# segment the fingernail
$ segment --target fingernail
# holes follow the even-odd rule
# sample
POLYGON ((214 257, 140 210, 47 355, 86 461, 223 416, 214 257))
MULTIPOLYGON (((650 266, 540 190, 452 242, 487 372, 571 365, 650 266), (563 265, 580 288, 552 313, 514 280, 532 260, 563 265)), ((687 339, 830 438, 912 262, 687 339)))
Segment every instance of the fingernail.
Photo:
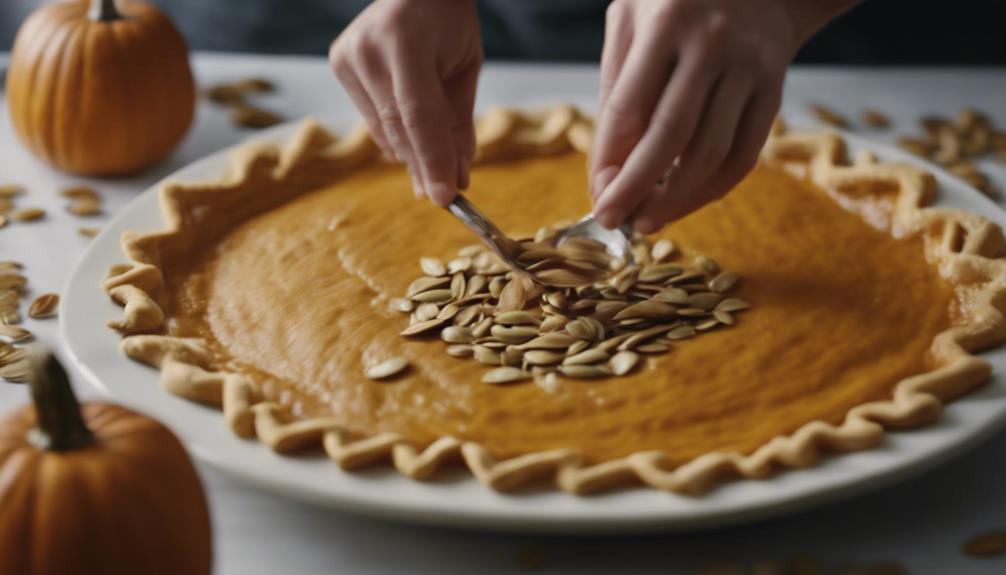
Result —
POLYGON ((445 208, 452 200, 456 191, 446 184, 441 182, 436 182, 430 188, 430 195, 432 200, 438 205, 445 208))
POLYGON ((618 174, 619 170, 618 166, 608 166, 597 173, 594 178, 593 185, 590 190, 592 199, 596 205, 596 203, 606 189, 618 174))
POLYGON ((457 182, 459 190, 467 190, 470 184, 470 165, 468 159, 462 156, 458 161, 458 167, 457 182))

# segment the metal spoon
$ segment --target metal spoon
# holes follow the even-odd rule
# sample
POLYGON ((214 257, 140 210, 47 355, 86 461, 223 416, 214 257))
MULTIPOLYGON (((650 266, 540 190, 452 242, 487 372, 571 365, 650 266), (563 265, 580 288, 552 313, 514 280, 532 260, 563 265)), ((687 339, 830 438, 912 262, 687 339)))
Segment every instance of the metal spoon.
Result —
MULTIPOLYGON (((462 195, 458 195, 447 208, 450 212, 482 238, 503 260, 508 266, 540 283, 546 283, 527 270, 525 264, 517 260, 518 244, 499 229, 495 224, 462 195)), ((596 222, 590 214, 575 224, 562 230, 554 236, 553 247, 557 247, 567 240, 574 237, 586 237, 602 243, 610 255, 623 261, 628 265, 634 264, 629 237, 631 232, 626 226, 613 230, 608 230, 596 222)))

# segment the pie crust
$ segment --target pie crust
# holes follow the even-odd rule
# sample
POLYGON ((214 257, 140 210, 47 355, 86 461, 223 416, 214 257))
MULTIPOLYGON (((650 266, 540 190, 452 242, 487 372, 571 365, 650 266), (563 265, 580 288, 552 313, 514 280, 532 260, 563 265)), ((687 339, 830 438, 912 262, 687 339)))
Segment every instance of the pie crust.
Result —
MULTIPOLYGON (((929 352, 938 367, 897 382, 891 399, 862 404, 850 410, 840 425, 815 420, 784 436, 778 436, 751 453, 709 452, 676 467, 662 451, 641 451, 622 458, 592 464, 572 449, 553 449, 497 460, 484 445, 447 436, 422 447, 395 433, 360 435, 327 418, 298 419, 278 403, 263 400, 260 391, 240 374, 218 370, 203 340, 169 336, 161 304, 165 289, 162 262, 188 253, 245 219, 282 200, 287 183, 322 185, 376 157, 376 147, 362 128, 340 139, 308 119, 284 147, 251 142, 234 153, 227 176, 215 182, 167 184, 159 191, 166 228, 153 232, 126 232, 121 242, 130 264, 114 267, 103 287, 124 309, 124 317, 109 324, 124 335, 120 348, 129 357, 160 369, 162 386, 175 395, 222 409, 228 427, 241 438, 256 438, 277 452, 288 453, 318 445, 345 470, 390 460, 400 473, 417 480, 431 478, 446 462, 460 459, 475 477, 493 489, 506 490, 545 480, 568 492, 582 495, 636 482, 666 491, 698 493, 729 477, 765 478, 778 468, 813 466, 823 453, 862 450, 878 445, 885 430, 917 426, 937 420, 943 404, 989 380, 990 363, 971 354, 1006 342, 1006 320, 997 306, 1006 290, 1006 241, 999 226, 967 211, 926 207, 935 193, 934 176, 914 165, 878 162, 866 153, 849 162, 843 137, 834 133, 790 133, 778 122, 764 147, 761 160, 831 191, 839 203, 870 221, 872 214, 856 199, 882 193, 890 199, 889 232, 896 237, 921 236, 928 260, 954 288, 959 310, 953 326, 934 337, 929 352)), ((559 106, 534 112, 494 109, 478 120, 476 163, 557 153, 572 149, 586 154, 593 134, 593 122, 573 107, 559 106)))

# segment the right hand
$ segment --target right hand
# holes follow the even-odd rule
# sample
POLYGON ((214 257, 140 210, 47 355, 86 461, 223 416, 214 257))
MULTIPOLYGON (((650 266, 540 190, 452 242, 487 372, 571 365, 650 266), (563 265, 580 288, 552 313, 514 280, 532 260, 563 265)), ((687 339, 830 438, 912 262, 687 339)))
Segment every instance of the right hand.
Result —
POLYGON ((407 164, 417 197, 427 196, 436 204, 446 207, 469 182, 469 170, 475 149, 473 110, 478 75, 482 61, 482 49, 475 0, 383 0, 371 4, 333 42, 329 55, 330 65, 368 124, 374 140, 386 156, 407 164))

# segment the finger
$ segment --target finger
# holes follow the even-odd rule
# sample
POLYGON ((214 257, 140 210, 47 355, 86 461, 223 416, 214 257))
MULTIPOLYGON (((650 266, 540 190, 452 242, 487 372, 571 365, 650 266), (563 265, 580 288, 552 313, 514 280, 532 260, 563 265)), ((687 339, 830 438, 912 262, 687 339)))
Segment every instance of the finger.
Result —
POLYGON ((662 94, 649 122, 649 128, 630 153, 618 175, 603 192, 595 210, 595 217, 602 225, 612 228, 622 224, 630 214, 634 212, 645 196, 653 191, 654 183, 663 178, 675 160, 684 150, 692 138, 698 121, 707 103, 712 85, 719 75, 720 70, 708 48, 700 47, 685 53, 662 94))
POLYGON ((600 63, 600 75, 599 108, 603 109, 611 90, 616 82, 632 43, 633 29, 633 20, 624 2, 615 1, 609 5, 606 16, 603 48, 600 63))
POLYGON ((394 157, 393 151, 389 145, 373 102, 367 93, 350 64, 338 54, 337 43, 333 43, 329 56, 330 65, 335 75, 363 117, 370 131, 372 138, 386 157, 390 159, 394 157))
POLYGON ((591 194, 595 201, 603 192, 597 185, 597 173, 609 166, 621 167, 631 151, 643 135, 671 72, 674 62, 674 54, 654 38, 634 38, 623 65, 601 111, 592 151, 591 194))
POLYGON ((723 194, 731 189, 754 168, 780 106, 782 95, 782 80, 770 79, 757 89, 747 105, 739 123, 733 146, 726 161, 721 169, 711 180, 709 184, 712 193, 723 194))
POLYGON ((670 220, 671 214, 675 212, 674 205, 694 196, 694 201, 688 205, 698 202, 700 206, 719 197, 720 190, 712 190, 704 185, 722 168, 732 148, 742 115, 752 95, 754 81, 744 69, 732 68, 717 83, 694 136, 681 157, 673 182, 664 185, 659 192, 644 199, 636 211, 633 224, 642 233, 653 233, 670 220))
POLYGON ((478 77, 482 57, 466 66, 459 74, 445 82, 444 87, 451 110, 453 120, 451 130, 457 161, 456 183, 459 189, 468 189, 470 165, 475 153, 476 146, 473 116, 478 77))
POLYGON ((401 58, 394 61, 392 73, 395 99, 397 103, 401 121, 411 145, 416 173, 420 176, 427 194, 437 205, 445 206, 451 202, 457 193, 457 158, 451 126, 453 120, 449 103, 442 84, 435 70, 412 65, 401 58))

